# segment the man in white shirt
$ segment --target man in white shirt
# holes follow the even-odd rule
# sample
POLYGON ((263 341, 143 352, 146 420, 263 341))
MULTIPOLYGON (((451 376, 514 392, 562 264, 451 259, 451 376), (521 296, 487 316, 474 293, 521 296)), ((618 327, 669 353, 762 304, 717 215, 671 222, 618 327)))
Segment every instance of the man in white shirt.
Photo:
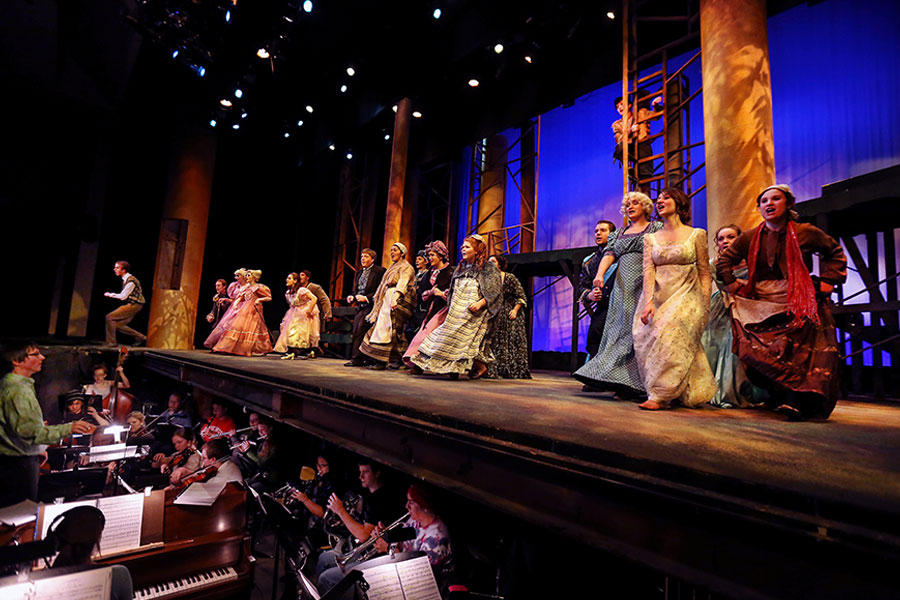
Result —
POLYGON ((243 477, 238 466, 231 461, 231 454, 228 443, 224 438, 216 438, 204 444, 201 453, 201 461, 202 467, 209 467, 218 463, 217 474, 207 481, 225 483, 242 481, 243 477))
POLYGON ((114 272, 117 276, 122 278, 123 285, 121 293, 105 292, 104 296, 123 301, 122 305, 106 315, 106 345, 116 345, 116 332, 119 331, 135 338, 135 345, 143 345, 147 339, 145 335, 127 326, 127 325, 141 309, 145 303, 145 299, 142 293, 140 282, 130 272, 130 264, 126 261, 116 261, 114 268, 114 272))

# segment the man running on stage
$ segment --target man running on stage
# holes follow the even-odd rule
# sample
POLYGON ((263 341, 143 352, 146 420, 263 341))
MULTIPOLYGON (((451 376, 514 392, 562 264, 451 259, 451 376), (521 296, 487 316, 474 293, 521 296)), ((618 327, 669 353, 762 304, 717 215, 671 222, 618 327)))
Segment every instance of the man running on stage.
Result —
POLYGON ((3 484, 0 488, 0 507, 11 505, 25 499, 37 500, 39 471, 43 444, 57 443, 68 435, 93 433, 95 427, 82 420, 54 426, 45 426, 41 407, 35 395, 33 374, 40 371, 45 358, 34 343, 29 342, 9 346, 3 349, 2 357, 8 372, 0 381, 0 480, 3 484))
POLYGON ((116 261, 114 268, 114 272, 117 276, 122 278, 123 286, 121 293, 105 292, 104 296, 124 301, 122 305, 106 315, 106 345, 116 345, 116 332, 119 331, 135 338, 135 345, 143 345, 148 338, 139 332, 127 326, 127 325, 141 309, 145 303, 140 283, 130 272, 130 264, 126 261, 116 261))

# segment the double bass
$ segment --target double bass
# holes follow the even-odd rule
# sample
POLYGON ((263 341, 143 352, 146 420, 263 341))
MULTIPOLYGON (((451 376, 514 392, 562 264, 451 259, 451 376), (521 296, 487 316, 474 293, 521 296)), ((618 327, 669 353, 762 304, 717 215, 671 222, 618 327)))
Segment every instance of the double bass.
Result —
POLYGON ((118 423, 124 423, 128 414, 132 411, 133 403, 135 399, 133 395, 119 389, 120 376, 119 369, 123 364, 128 354, 128 348, 122 345, 119 350, 114 379, 109 394, 102 399, 102 408, 110 417, 114 421, 118 423))

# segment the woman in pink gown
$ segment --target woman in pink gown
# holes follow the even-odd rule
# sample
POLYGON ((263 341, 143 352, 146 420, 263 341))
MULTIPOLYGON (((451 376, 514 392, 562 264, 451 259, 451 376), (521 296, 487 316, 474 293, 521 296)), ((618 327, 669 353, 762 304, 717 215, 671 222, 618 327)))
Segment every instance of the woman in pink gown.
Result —
POLYGON ((235 271, 235 281, 230 284, 227 289, 227 294, 232 300, 225 312, 204 343, 205 348, 213 348, 221 338, 227 328, 231 326, 237 314, 235 303, 233 301, 243 290, 247 284, 247 279, 248 269, 241 268, 235 271))
POLYGON ((236 314, 233 320, 213 348, 214 352, 226 353, 247 356, 262 356, 272 351, 270 336, 263 317, 262 303, 272 300, 271 290, 266 286, 257 282, 261 276, 260 270, 249 270, 247 277, 247 284, 240 292, 233 302, 232 307, 236 314))

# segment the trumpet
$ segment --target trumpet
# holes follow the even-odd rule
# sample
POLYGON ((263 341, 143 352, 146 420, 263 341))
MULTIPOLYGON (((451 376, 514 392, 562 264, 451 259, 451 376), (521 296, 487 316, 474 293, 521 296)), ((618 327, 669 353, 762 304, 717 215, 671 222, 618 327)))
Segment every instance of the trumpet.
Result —
POLYGON ((377 551, 375 543, 388 532, 401 526, 410 517, 410 513, 406 512, 405 514, 383 530, 379 535, 371 537, 349 552, 343 555, 336 560, 338 566, 343 570, 350 562, 365 561, 372 557, 377 551))

